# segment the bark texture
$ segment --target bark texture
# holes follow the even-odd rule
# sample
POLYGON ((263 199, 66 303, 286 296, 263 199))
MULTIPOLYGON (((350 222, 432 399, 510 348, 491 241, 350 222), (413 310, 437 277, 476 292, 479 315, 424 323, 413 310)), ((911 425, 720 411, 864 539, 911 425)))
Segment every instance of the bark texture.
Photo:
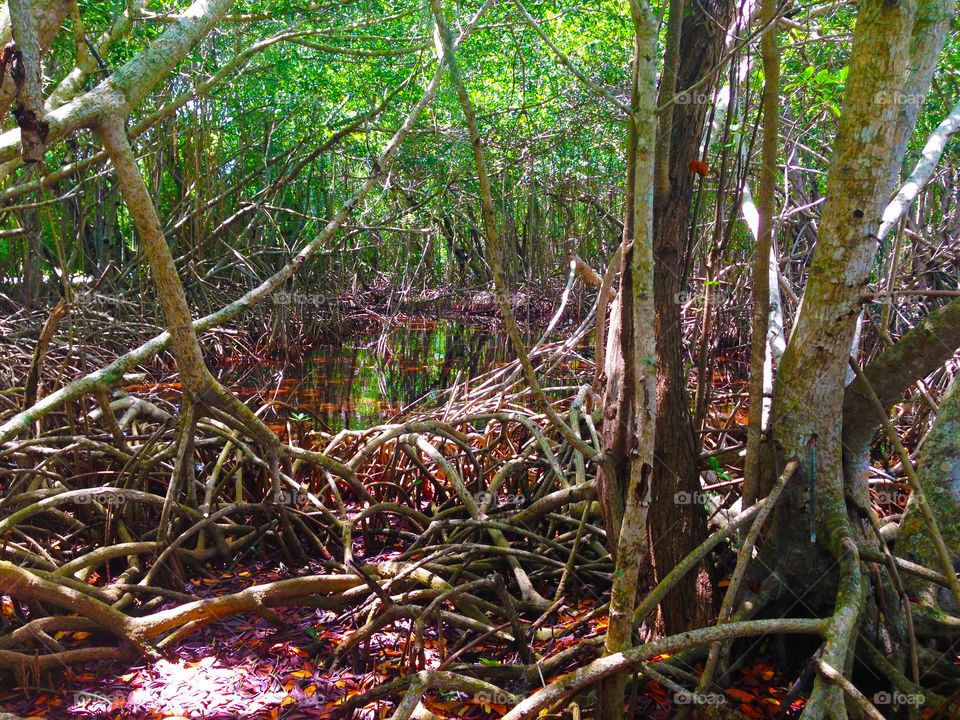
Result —
MULTIPOLYGON (((946 3, 908 0, 893 4, 877 0, 861 1, 849 65, 849 76, 829 174, 818 239, 800 312, 779 370, 774 397, 772 430, 780 464, 792 458, 801 461, 802 480, 787 491, 761 559, 770 569, 778 566, 788 589, 819 587, 836 593, 831 628, 822 656, 824 662, 847 673, 850 667, 850 643, 856 638, 865 592, 854 533, 845 505, 842 460, 842 404, 849 352, 855 331, 860 303, 877 248, 876 233, 885 206, 897 180, 905 143, 903 134, 914 127, 920 97, 929 85, 912 68, 927 67, 924 54, 939 55, 943 37, 932 35, 925 19, 942 13, 946 3), (878 98, 907 98, 903 104, 878 102, 878 98), (915 39, 914 30, 924 35, 923 43, 915 39), (836 582, 821 582, 830 574, 836 582)), ((818 677, 804 716, 818 719, 843 703, 841 690, 818 677)), ((867 486, 858 477, 848 491, 865 500, 867 486)), ((819 599, 807 595, 803 602, 815 608, 819 599)))
MULTIPOLYGON (((927 498, 941 534, 954 562, 960 557, 960 374, 954 378, 940 403, 936 421, 924 439, 919 462, 918 479, 927 498)), ((915 494, 911 496, 897 535, 896 547, 898 555, 929 568, 940 568, 939 556, 929 534, 926 523, 915 499, 915 494)), ((910 575, 905 578, 908 594, 926 605, 933 607, 944 606, 955 614, 957 610, 947 592, 939 594, 937 586, 910 575)))
MULTIPOLYGON (((632 0, 630 5, 634 26, 635 57, 632 90, 628 167, 630 184, 623 249, 624 272, 621 285, 622 309, 621 335, 624 366, 623 382, 633 401, 633 432, 626 441, 629 472, 611 592, 608 630, 605 640, 605 653, 617 653, 630 648, 640 566, 643 555, 652 478, 656 420, 656 345, 655 334, 653 232, 653 196, 656 134, 653 119, 656 115, 657 25, 651 6, 644 0, 632 0)), ((618 676, 604 682, 599 695, 601 716, 608 720, 617 720, 624 715, 625 676, 618 676)))
MULTIPOLYGON (((703 504, 681 500, 696 498, 700 490, 699 467, 699 446, 690 411, 691 402, 687 389, 687 356, 683 344, 679 295, 684 289, 683 269, 696 175, 688 165, 697 158, 709 103, 696 101, 711 96, 712 84, 707 83, 686 96, 693 102, 677 103, 660 113, 659 124, 670 127, 657 133, 659 138, 669 141, 669 152, 659 152, 657 178, 665 176, 666 182, 658 182, 655 191, 654 231, 657 371, 657 421, 651 509, 649 516, 650 551, 657 582, 662 579, 707 536, 703 504)), ((691 4, 689 14, 684 14, 677 52, 676 91, 680 92, 700 82, 713 68, 723 48, 726 28, 732 16, 733 4, 727 0, 691 4)), ((663 629, 667 635, 709 623, 713 611, 707 572, 688 574, 660 608, 663 629)), ((658 98, 661 106, 675 95, 665 71, 658 98)))
MULTIPOLYGON (((779 371, 774 397, 773 426, 776 447, 781 459, 801 458, 805 481, 815 475, 817 508, 816 535, 833 545, 844 524, 835 522, 844 516, 841 454, 841 409, 849 352, 861 301, 877 248, 875 233, 883 210, 897 180, 903 148, 901 123, 904 111, 900 105, 876 103, 876 97, 916 97, 927 86, 913 85, 905 95, 903 80, 909 76, 913 21, 918 9, 916 1, 891 5, 870 0, 860 5, 843 111, 830 170, 818 239, 800 312, 779 371), (900 149, 900 157, 891 157, 891 148, 900 149)), ((777 527, 778 548, 785 563, 811 583, 819 579, 823 567, 809 560, 810 511, 803 488, 795 485, 782 509, 777 527)), ((925 51, 938 56, 942 39, 927 46, 925 51)), ((922 16, 941 3, 924 3, 922 16)), ((914 101, 911 112, 914 123, 918 106, 914 101)))
POLYGON ((765 376, 771 296, 770 265, 771 261, 773 226, 776 209, 775 191, 777 177, 780 93, 778 44, 775 23, 776 8, 771 0, 763 0, 761 7, 761 21, 767 29, 761 43, 764 78, 762 109, 763 135, 758 190, 758 215, 757 240, 752 271, 753 293, 753 314, 751 328, 751 340, 748 437, 743 490, 743 506, 748 507, 757 499, 761 484, 761 447, 763 428, 765 376))

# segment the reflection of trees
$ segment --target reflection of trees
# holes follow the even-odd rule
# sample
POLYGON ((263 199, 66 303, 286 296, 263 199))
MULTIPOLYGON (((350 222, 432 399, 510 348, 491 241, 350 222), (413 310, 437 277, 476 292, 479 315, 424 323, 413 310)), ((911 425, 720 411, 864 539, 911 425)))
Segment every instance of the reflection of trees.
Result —
POLYGON ((292 369, 288 374, 294 381, 288 402, 293 406, 305 409, 318 418, 332 430, 353 427, 360 418, 356 418, 354 385, 357 380, 358 368, 362 361, 360 348, 339 344, 325 347, 303 364, 292 369))
POLYGON ((496 364, 504 362, 508 348, 508 338, 504 335, 453 324, 451 328, 450 340, 447 344, 443 359, 439 365, 436 388, 447 388, 452 384, 456 371, 463 369, 468 376, 474 376, 496 364))
POLYGON ((450 387, 455 370, 462 369, 473 376, 503 358, 507 339, 490 332, 454 323, 439 323, 430 326, 413 328, 407 327, 398 328, 389 335, 390 351, 377 357, 377 368, 383 374, 384 398, 401 405, 410 404, 432 391, 450 387))
MULTIPOLYGON (((469 376, 475 376, 494 365, 503 362, 507 353, 506 336, 456 323, 442 322, 425 326, 405 326, 382 327, 379 334, 362 334, 346 345, 342 342, 324 346, 298 366, 284 369, 271 364, 249 365, 225 380, 235 387, 252 389, 267 403, 279 387, 278 399, 317 418, 330 430, 370 426, 433 391, 445 389, 451 385, 457 371, 462 369, 469 376)), ((277 412, 284 417, 288 411, 281 409, 277 412)))

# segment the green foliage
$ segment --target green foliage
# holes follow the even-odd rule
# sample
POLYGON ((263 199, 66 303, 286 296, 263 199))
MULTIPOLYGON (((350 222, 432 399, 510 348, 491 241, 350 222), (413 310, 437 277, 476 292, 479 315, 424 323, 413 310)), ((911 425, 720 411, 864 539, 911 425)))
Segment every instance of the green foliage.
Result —
MULTIPOLYGON (((324 4, 314 11, 304 0, 244 0, 131 115, 132 129, 179 94, 194 91, 246 49, 265 42, 238 70, 132 137, 172 244, 209 270, 226 256, 259 257, 262 271, 277 267, 317 233, 364 179, 436 70, 429 7, 409 0, 377 0, 324 4), (315 153, 320 144, 379 105, 406 82, 380 116, 365 121, 327 153, 315 153)), ((531 280, 566 273, 563 257, 572 249, 594 266, 603 266, 620 237, 600 210, 619 220, 625 173, 625 122, 619 111, 571 76, 509 2, 493 4, 458 53, 485 142, 499 217, 511 264, 531 280)), ((360 231, 344 229, 331 241, 331 252, 310 261, 309 276, 323 278, 331 295, 349 287, 380 286, 399 277, 416 287, 490 282, 479 237, 479 189, 459 103, 447 82, 395 157, 381 188, 369 195, 353 213, 360 231)), ((804 183, 822 192, 837 120, 842 111, 854 7, 843 5, 794 13, 791 25, 781 32, 782 108, 792 166, 803 169, 804 183)), ((50 254, 73 263, 70 271, 99 275, 108 257, 129 259, 138 248, 129 218, 99 161, 36 201, 78 192, 77 232, 64 232, 62 209, 32 219, 15 210, 6 214, 3 227, 11 230, 29 221, 50 254), (78 245, 54 252, 64 237, 78 245)), ((624 102, 629 100, 632 24, 627 3, 603 0, 585 5, 563 0, 531 0, 524 5, 558 47, 587 77, 624 102)), ((750 178, 755 169, 739 160, 742 145, 755 155, 762 76, 760 62, 752 62, 734 94, 735 113, 728 127, 711 135, 706 158, 716 171, 702 181, 702 207, 720 218, 738 211, 736 207, 714 209, 719 172, 750 178)), ((100 55, 101 64, 85 80, 86 91, 143 50, 170 25, 163 18, 184 11, 189 0, 149 3, 145 16, 100 55)), ((946 115, 960 81, 960 44, 957 33, 949 37, 906 160, 912 164, 925 138, 946 115)), ((87 48, 77 46, 75 21, 68 19, 45 60, 46 88, 56 87, 87 48)), ((83 33, 95 45, 129 4, 126 0, 78 0, 83 33)), ((87 162, 99 149, 88 135, 49 147, 47 168, 87 162)), ((702 253, 717 244, 742 256, 752 253, 752 240, 737 222, 707 238, 702 253)), ((0 265, 16 276, 26 249, 22 237, 0 238, 0 265)), ((455 32, 459 32, 480 3, 450 2, 445 6, 455 32)), ((780 243, 784 253, 798 252, 795 229, 785 228, 780 243)), ((953 142, 944 159, 956 161, 958 150, 953 142)), ((21 168, 8 182, 19 183, 29 171, 21 168)), ((737 195, 727 190, 720 197, 733 204, 737 195)), ((134 263, 127 272, 143 273, 143 265, 134 263)), ((237 279, 249 284, 249 267, 237 279)), ((667 27, 661 22, 661 52, 667 27)), ((665 0, 653 9, 664 15, 665 0)))
POLYGON ((708 460, 712 470, 716 473, 717 478, 723 481, 727 481, 731 480, 730 476, 723 471, 716 458, 711 456, 708 460))

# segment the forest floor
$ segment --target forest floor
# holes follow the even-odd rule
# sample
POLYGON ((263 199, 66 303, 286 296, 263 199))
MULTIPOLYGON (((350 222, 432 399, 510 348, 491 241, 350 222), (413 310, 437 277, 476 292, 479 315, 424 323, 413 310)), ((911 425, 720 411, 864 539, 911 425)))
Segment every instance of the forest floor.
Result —
MULTIPOLYGON (((0 709, 24 718, 90 718, 142 720, 165 718, 242 718, 307 720, 339 717, 338 707, 346 699, 407 674, 413 623, 397 623, 394 628, 374 633, 359 653, 350 658, 353 667, 331 669, 327 664, 337 646, 364 622, 355 615, 305 607, 290 607, 278 612, 288 626, 280 630, 259 619, 242 616, 228 617, 206 628, 157 662, 126 664, 103 662, 49 674, 46 686, 8 687, 0 693, 0 709)), ((760 645, 753 654, 751 666, 743 668, 723 699, 749 718, 776 718, 790 686, 789 668, 778 669, 768 648, 760 645)), ((281 557, 262 557, 231 568, 211 568, 208 576, 190 579, 181 590, 197 598, 219 596, 246 587, 322 570, 318 564, 294 570, 284 567, 281 557)), ((426 698, 423 705, 438 718, 498 718, 506 711, 505 698, 437 691, 426 698)), ((667 720, 679 709, 668 690, 655 681, 639 684, 631 701, 634 717, 667 720)), ((553 641, 532 643, 536 656, 544 657, 605 633, 605 617, 592 618, 575 632, 553 641)), ((459 660, 487 664, 516 662, 516 656, 501 646, 477 644, 459 660)), ((571 599, 575 612, 561 612, 552 626, 560 630, 594 614, 601 598, 571 599)), ((365 720, 388 717, 396 705, 392 700, 375 700, 352 712, 350 717, 365 720)), ((425 644, 428 669, 444 668, 449 651, 428 631, 425 644)), ((67 631, 57 638, 67 649, 82 646, 91 633, 67 631)), ((803 708, 801 698, 781 717, 792 717, 803 708)), ((523 695, 523 686, 510 689, 523 695)), ((547 684, 560 675, 543 678, 547 684)))
MULTIPOLYGON (((376 691, 423 669, 445 669, 451 666, 519 667, 517 646, 487 636, 456 632, 427 623, 418 654, 413 620, 400 618, 370 632, 371 606, 365 601, 335 612, 320 599, 277 608, 273 624, 249 614, 224 616, 166 650, 162 660, 104 661, 34 673, 32 678, 0 677, 0 709, 21 718, 269 718, 386 718, 395 710, 397 694, 376 691), (333 653, 363 628, 363 640, 332 667, 333 653), (370 699, 354 708, 350 698, 370 699)), ((527 677, 500 680, 504 690, 522 696, 591 659, 605 631, 607 586, 597 580, 612 570, 608 555, 596 554, 583 563, 584 580, 567 585, 562 604, 550 609, 548 622, 528 606, 517 608, 521 622, 550 630, 549 637, 531 637, 528 646, 539 666, 561 657, 534 686, 527 677)), ((267 542, 253 544, 230 563, 208 562, 200 572, 177 569, 168 575, 166 587, 196 600, 227 595, 248 587, 332 571, 332 558, 343 558, 343 540, 330 535, 324 559, 297 566, 282 546, 267 542)), ((750 647, 750 658, 713 702, 734 713, 729 717, 791 718, 803 707, 803 695, 783 706, 798 668, 764 640, 750 647)), ((438 409, 427 411, 420 405, 394 423, 434 417, 454 425, 471 414, 512 411, 525 422, 539 421, 524 390, 482 382, 484 377, 508 377, 510 363, 490 366, 470 387, 454 385, 438 409)), ((713 479, 733 483, 740 478, 736 458, 721 466, 714 457, 736 456, 743 421, 742 366, 735 348, 716 371, 711 425, 724 430, 705 444, 713 479)), ((404 517, 392 516, 370 543, 365 533, 354 541, 353 560, 370 567, 408 557, 421 529, 404 517)), ((498 718, 507 711, 509 697, 496 694, 433 691, 423 698, 423 718, 498 718)), ((631 718, 671 718, 684 701, 658 682, 638 680, 630 695, 631 718)), ((474 452, 510 458, 531 439, 505 423, 471 435, 474 452)), ((446 470, 429 474, 420 460, 420 471, 409 464, 389 476, 425 512, 430 504, 416 478, 421 471, 432 481, 438 505, 446 470)), ((173 370, 168 364, 143 368, 151 378, 125 390, 175 408, 179 391, 175 384, 155 382, 173 370)), ((255 334, 209 334, 221 360, 254 357, 265 342, 255 334)), ((541 352, 562 355, 561 372, 588 382, 594 368, 571 347, 549 342, 541 352)), ((117 642, 106 632, 59 630, 51 639, 66 651, 117 642)), ((271 425, 286 441, 305 441, 311 450, 329 449, 332 433, 314 431, 301 438, 282 423, 271 425)), ((31 613, 2 595, 0 623, 5 631, 23 624, 31 613)), ((70 352, 54 346, 47 363, 61 376, 72 374, 70 352)), ((496 324, 496 316, 476 304, 461 306, 453 316, 456 323, 468 315, 496 324)), ((103 587, 115 579, 109 563, 86 579, 91 586, 103 587)), ((10 366, 22 378, 30 358, 25 355, 10 366)), ((557 585, 537 580, 537 590, 550 598, 557 585)), ((377 311, 354 319, 358 326, 378 321, 377 311)), ((151 612, 182 605, 182 598, 151 607, 151 612)), ((359 448, 372 436, 359 433, 348 445, 359 448)), ((591 718, 591 697, 585 697, 583 719, 591 718)), ((573 456, 558 454, 573 474, 573 456)), ((78 556, 93 548, 79 544, 71 550, 78 556)), ((483 548, 463 562, 485 557, 483 548)), ((349 514, 361 511, 362 503, 347 507, 349 514)), ((717 500, 727 506, 734 496, 727 494, 717 500)), ((543 717, 572 717, 569 710, 543 717)), ((531 577, 552 577, 533 568, 531 577)), ((566 556, 561 553, 554 564, 562 566, 566 556)), ((297 406, 282 411, 288 419, 297 406)), ((27 647, 42 650, 34 640, 27 647)))

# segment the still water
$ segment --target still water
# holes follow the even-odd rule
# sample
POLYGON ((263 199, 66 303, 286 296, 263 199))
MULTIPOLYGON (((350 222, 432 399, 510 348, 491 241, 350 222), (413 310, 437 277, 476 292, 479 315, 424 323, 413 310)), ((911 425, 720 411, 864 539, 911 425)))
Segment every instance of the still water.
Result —
MULTIPOLYGON (((512 359, 513 353, 505 334, 458 321, 408 319, 398 322, 373 325, 333 343, 319 346, 294 364, 263 362, 225 366, 220 370, 220 379, 254 408, 271 403, 274 408, 262 416, 276 431, 286 434, 288 420, 295 425, 307 423, 320 429, 335 432, 341 429, 361 429, 387 421, 412 403, 435 396, 452 385, 459 371, 472 378, 512 359)), ((537 341, 531 332, 528 343, 537 341)))

